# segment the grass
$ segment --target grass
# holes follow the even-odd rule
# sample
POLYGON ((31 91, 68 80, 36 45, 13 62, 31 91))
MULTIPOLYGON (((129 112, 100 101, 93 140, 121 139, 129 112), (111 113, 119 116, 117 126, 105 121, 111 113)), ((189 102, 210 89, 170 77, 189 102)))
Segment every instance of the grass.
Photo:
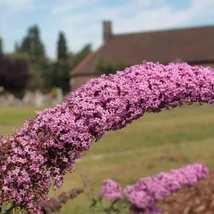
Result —
POLYGON ((11 107, 7 108, 0 108, 0 134, 6 133, 4 134, 9 134, 13 133, 15 128, 19 129, 22 127, 25 120, 29 119, 34 117, 35 111, 37 111, 41 110, 41 108, 25 107, 11 107))
MULTIPOLYGON (((56 196, 60 191, 64 191, 74 187, 82 186, 82 182, 80 178, 79 174, 85 174, 88 178, 94 187, 97 193, 103 179, 110 178, 120 182, 122 186, 134 183, 141 177, 153 175, 161 171, 167 171, 173 168, 180 167, 198 161, 203 162, 211 168, 214 168, 214 137, 213 133, 214 121, 214 110, 213 106, 204 105, 199 107, 192 105, 174 109, 167 111, 165 110, 158 114, 146 114, 140 119, 135 121, 122 130, 114 131, 106 133, 100 141, 93 143, 91 148, 86 155, 79 160, 76 165, 76 172, 65 175, 65 182, 62 188, 55 192, 49 193, 56 196)), ((20 128, 25 120, 33 117, 35 108, 9 108, 7 109, 0 109, 0 127, 1 133, 12 133, 15 127, 20 128)), ((85 213, 89 203, 87 199, 86 194, 82 194, 76 199, 69 202, 64 208, 61 213, 67 214, 76 213, 85 213)))

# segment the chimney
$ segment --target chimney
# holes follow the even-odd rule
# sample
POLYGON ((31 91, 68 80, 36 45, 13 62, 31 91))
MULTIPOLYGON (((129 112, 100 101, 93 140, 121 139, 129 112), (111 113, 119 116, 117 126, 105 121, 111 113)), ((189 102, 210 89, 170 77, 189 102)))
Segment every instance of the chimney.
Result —
POLYGON ((103 21, 103 41, 106 42, 111 38, 112 34, 112 25, 111 21, 103 21))

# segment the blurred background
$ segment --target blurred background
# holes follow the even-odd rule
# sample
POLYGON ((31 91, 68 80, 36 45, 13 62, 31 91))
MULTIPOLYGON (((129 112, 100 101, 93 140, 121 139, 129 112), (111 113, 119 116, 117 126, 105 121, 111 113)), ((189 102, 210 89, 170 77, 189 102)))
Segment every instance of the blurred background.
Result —
POLYGON ((214 0, 182 0, 178 1, 168 0, 136 0, 132 1, 124 0, 113 1, 109 0, 94 0, 90 1, 82 0, 71 1, 67 0, 0 0, 0 88, 1 93, 10 93, 20 100, 9 97, 9 104, 14 101, 16 105, 21 103, 21 99, 26 104, 42 105, 51 103, 49 99, 41 96, 48 93, 59 98, 52 103, 61 101, 62 96, 79 87, 88 80, 103 73, 113 73, 117 70, 121 70, 130 65, 142 63, 143 60, 158 62, 165 64, 172 61, 183 61, 193 64, 209 65, 213 63, 214 57, 213 39, 214 29, 214 0), (36 98, 31 100, 32 95, 36 98))
MULTIPOLYGON (((118 0, 50 0, 0 0, 0 132, 7 134, 13 133, 15 128, 21 128, 25 120, 34 116, 35 110, 42 110, 46 107, 50 107, 62 102, 69 92, 75 90, 92 78, 105 74, 114 73, 134 64, 140 64, 144 60, 167 64, 171 62, 186 62, 192 65, 198 65, 214 67, 214 0, 118 0)), ((68 175, 62 189, 56 192, 51 192, 50 196, 55 196, 61 191, 83 185, 80 174, 86 175, 91 182, 97 192, 103 179, 112 178, 119 182, 124 186, 133 183, 143 176, 153 175, 163 170, 167 171, 173 168, 197 161, 205 162, 211 169, 213 168, 214 148, 213 141, 214 111, 212 106, 185 106, 183 108, 175 109, 157 114, 149 114, 138 120, 121 131, 107 133, 99 143, 95 143, 92 148, 76 165, 77 171, 68 175)), ((166 213, 206 213, 204 209, 196 209, 203 205, 207 208, 214 209, 211 205, 214 197, 211 192, 207 200, 193 193, 190 197, 194 198, 190 204, 187 198, 181 202, 177 199, 185 198, 186 193, 160 205, 166 213), (199 197, 199 202, 195 203, 195 198, 199 197), (177 211, 168 211, 170 207, 177 211), (175 206, 180 203, 180 210, 175 206)), ((64 207, 61 213, 88 213, 87 208, 89 204, 86 195, 82 195, 64 207)), ((206 183, 204 190, 209 185, 209 189, 214 189, 212 185, 206 183)))

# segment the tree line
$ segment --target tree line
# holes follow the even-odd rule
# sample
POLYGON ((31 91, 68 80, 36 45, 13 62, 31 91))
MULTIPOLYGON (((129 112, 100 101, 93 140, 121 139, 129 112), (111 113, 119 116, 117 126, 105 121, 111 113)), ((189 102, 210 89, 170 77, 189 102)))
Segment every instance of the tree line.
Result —
POLYGON ((65 35, 62 31, 59 32, 56 46, 57 58, 56 60, 51 60, 46 56, 45 44, 41 40, 39 27, 36 25, 28 28, 26 35, 20 42, 16 42, 13 53, 9 54, 5 54, 3 48, 3 38, 0 38, 0 86, 2 86, 8 91, 12 92, 16 92, 20 95, 24 93, 25 90, 29 90, 33 91, 38 89, 44 93, 48 92, 55 87, 59 87, 63 89, 64 93, 70 92, 69 79, 69 72, 83 59, 91 52, 91 45, 89 44, 85 45, 79 52, 73 53, 68 50, 67 41, 65 35))

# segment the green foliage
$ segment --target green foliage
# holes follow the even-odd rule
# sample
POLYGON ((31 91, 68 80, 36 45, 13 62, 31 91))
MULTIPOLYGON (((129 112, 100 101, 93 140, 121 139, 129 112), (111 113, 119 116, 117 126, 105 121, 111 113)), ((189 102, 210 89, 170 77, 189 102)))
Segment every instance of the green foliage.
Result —
POLYGON ((58 96, 57 95, 57 87, 52 87, 49 93, 49 96, 54 97, 58 96))
POLYGON ((0 54, 4 53, 3 52, 3 40, 0 36, 0 54))
POLYGON ((20 51, 20 46, 18 42, 15 42, 14 51, 16 53, 20 52, 21 50, 20 51))
POLYGON ((68 92, 70 90, 69 83, 69 77, 70 79, 69 73, 71 69, 69 65, 68 56, 68 52, 65 35, 64 34, 63 32, 60 32, 57 44, 57 62, 53 63, 52 64, 51 68, 52 72, 52 78, 51 76, 52 83, 52 87, 61 87, 64 92, 68 92))
POLYGON ((71 70, 78 64, 92 51, 91 48, 91 44, 88 44, 84 46, 79 52, 75 54, 71 53, 69 57, 69 61, 71 70))
POLYGON ((20 49, 20 53, 21 52, 29 54, 30 57, 31 55, 31 51, 32 53, 31 48, 31 42, 29 37, 28 36, 24 38, 21 45, 20 49))
POLYGON ((28 85, 27 86, 28 90, 35 91, 37 89, 41 89, 43 87, 44 83, 44 81, 42 77, 42 73, 38 64, 38 67, 37 65, 33 66, 31 64, 29 75, 28 85))
POLYGON ((128 209, 130 205, 127 199, 117 200, 109 201, 105 200, 105 203, 98 198, 96 197, 91 205, 90 204, 89 211, 92 213, 115 214, 122 214, 125 210, 125 213, 128 213, 128 209))
POLYGON ((104 199, 100 199, 97 192, 95 192, 95 188, 92 185, 85 174, 80 174, 85 190, 86 194, 90 204, 89 207, 89 213, 96 213, 115 214, 122 214, 122 213, 124 210, 126 214, 128 211, 128 207, 129 209, 130 204, 126 198, 124 198, 120 200, 116 200, 110 201, 103 198, 104 199))
POLYGON ((10 54, 5 54, 6 57, 12 60, 18 60, 16 59, 24 60, 25 60, 25 61, 29 66, 30 64, 30 59, 28 54, 26 53, 15 52, 10 54))
POLYGON ((57 57, 58 61, 65 60, 67 60, 68 56, 67 49, 66 39, 64 34, 65 33, 61 32, 60 31, 59 36, 57 47, 57 57))
MULTIPOLYGON (((14 53, 10 54, 10 58, 16 59, 17 58, 24 58, 28 65, 28 76, 27 89, 32 91, 39 90, 46 93, 50 91, 54 87, 59 87, 63 89, 64 93, 70 92, 69 82, 70 78, 69 72, 88 55, 91 51, 91 45, 89 44, 85 45, 79 52, 75 53, 69 53, 67 47, 65 34, 62 32, 59 33, 59 37, 57 43, 57 61, 52 61, 48 59, 45 55, 45 47, 42 42, 40 36, 40 32, 39 28, 36 24, 35 26, 30 26, 27 32, 23 39, 19 42, 15 42, 14 53)), ((1 52, 2 41, 0 38, 0 54, 1 52)))
POLYGON ((70 76, 69 74, 71 70, 87 56, 91 51, 91 46, 92 45, 88 44, 82 48, 79 52, 75 54, 71 53, 69 54, 67 59, 63 58, 63 54, 61 54, 58 61, 52 64, 52 79, 52 86, 54 86, 62 88, 64 92, 69 92, 70 90, 69 79, 70 81, 70 76))
POLYGON ((40 61, 44 59, 45 55, 45 52, 43 43, 41 41, 40 37, 40 33, 39 29, 36 25, 34 26, 29 28, 28 31, 27 35, 24 37, 21 43, 20 48, 17 49, 19 50, 17 51, 26 53, 30 56, 30 60, 32 64, 40 63, 40 61))
POLYGON ((120 62, 116 63, 112 63, 104 60, 102 59, 100 60, 99 60, 96 67, 96 71, 95 72, 99 74, 106 74, 106 75, 110 74, 114 74, 118 71, 122 71, 123 70, 127 67, 131 66, 131 64, 120 62))
POLYGON ((43 43, 41 42, 39 29, 36 25, 29 28, 26 36, 22 40, 20 46, 16 41, 15 46, 15 54, 23 55, 24 54, 28 56, 29 62, 29 80, 27 86, 28 90, 42 89, 46 88, 45 85, 45 80, 44 78, 46 71, 44 70, 48 68, 47 64, 48 64, 47 60, 45 57, 45 52, 43 43))
POLYGON ((53 82, 53 86, 60 87, 64 92, 68 92, 70 91, 69 82, 70 78, 69 73, 71 69, 70 69, 69 65, 69 61, 67 60, 61 60, 53 64, 53 76, 52 78, 53 82))
POLYGON ((34 64, 30 64, 29 80, 28 83, 27 88, 32 91, 34 91, 37 89, 38 89, 43 92, 46 93, 50 90, 53 85, 53 63, 49 60, 44 58, 44 59, 39 62, 41 63, 34 64))

